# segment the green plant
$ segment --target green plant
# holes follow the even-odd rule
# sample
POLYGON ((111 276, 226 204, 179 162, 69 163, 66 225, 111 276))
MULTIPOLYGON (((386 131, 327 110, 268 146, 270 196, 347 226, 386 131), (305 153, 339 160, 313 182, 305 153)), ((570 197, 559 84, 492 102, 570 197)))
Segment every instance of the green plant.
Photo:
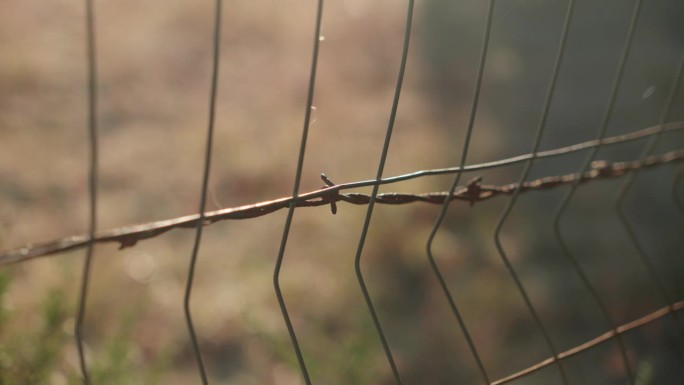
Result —
MULTIPOLYGON (((80 385, 82 381, 78 368, 68 359, 69 351, 73 349, 73 336, 69 333, 72 320, 72 312, 65 299, 68 298, 64 285, 50 290, 39 305, 40 319, 39 324, 35 327, 18 319, 21 315, 13 313, 6 305, 6 300, 11 281, 9 272, 1 272, 0 277, 0 385, 36 385, 60 383, 72 385, 80 385)), ((90 371, 93 382, 105 385, 140 383, 151 384, 160 383, 160 375, 168 365, 169 357, 163 353, 147 368, 141 369, 134 358, 134 342, 132 336, 140 310, 136 310, 124 315, 114 337, 105 342, 97 359, 91 360, 90 371)))

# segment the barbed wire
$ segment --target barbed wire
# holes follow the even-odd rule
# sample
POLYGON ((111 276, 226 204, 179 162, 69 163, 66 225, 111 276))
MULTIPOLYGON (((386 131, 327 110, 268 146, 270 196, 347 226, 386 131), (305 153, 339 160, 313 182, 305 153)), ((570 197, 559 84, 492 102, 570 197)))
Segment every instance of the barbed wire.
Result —
MULTIPOLYGON (((550 189, 576 182, 580 183, 623 176, 629 172, 646 169, 669 163, 676 163, 684 161, 684 149, 646 157, 641 160, 617 162, 599 161, 592 162, 591 168, 580 176, 576 173, 544 177, 518 184, 490 185, 482 184, 482 177, 474 178, 466 185, 456 189, 449 199, 453 201, 465 201, 471 205, 502 195, 512 195, 517 188, 521 193, 530 191, 550 189)), ((203 225, 209 225, 219 221, 248 219, 263 216, 287 207, 292 203, 299 207, 313 207, 330 205, 333 215, 337 211, 336 203, 344 202, 356 205, 368 205, 371 195, 360 193, 340 193, 340 191, 355 188, 363 181, 345 184, 328 186, 322 189, 299 195, 297 199, 287 197, 231 208, 207 212, 204 216, 203 225)), ((93 243, 119 242, 121 249, 134 246, 139 241, 157 236, 176 228, 196 228, 200 216, 195 214, 176 218, 117 228, 99 232, 93 239, 93 243)), ((0 266, 24 261, 86 247, 90 241, 88 235, 76 235, 40 243, 30 243, 18 248, 0 252, 0 266)), ((376 203, 394 205, 422 202, 442 205, 449 192, 407 193, 390 193, 377 194, 376 203)), ((323 179, 333 183, 325 175, 323 179)))
MULTIPOLYGON (((364 244, 375 204, 399 205, 421 202, 443 206, 441 212, 432 230, 427 247, 429 259, 465 335, 486 384, 500 385, 522 378, 553 364, 558 366, 563 384, 569 384, 561 361, 614 339, 618 342, 628 380, 634 385, 636 381, 621 335, 667 316, 673 316, 681 339, 684 334, 677 313, 684 309, 684 301, 677 302, 664 288, 625 215, 622 202, 638 172, 670 163, 681 163, 684 159, 684 148, 652 156, 653 148, 664 133, 684 129, 684 121, 665 123, 675 96, 684 63, 680 66, 658 125, 626 134, 604 138, 620 86, 640 11, 642 0, 635 0, 632 17, 606 111, 599 127, 597 139, 547 151, 538 151, 544 130, 562 59, 575 0, 569 0, 553 73, 533 147, 530 153, 506 159, 472 165, 466 164, 485 66, 495 0, 490 0, 477 77, 465 139, 458 167, 425 170, 387 178, 382 177, 398 106, 408 54, 414 0, 408 0, 404 41, 392 108, 378 167, 376 179, 340 184, 321 174, 325 187, 303 194, 299 192, 314 93, 323 4, 323 0, 318 0, 311 68, 302 137, 292 196, 236 207, 207 212, 206 205, 218 81, 221 14, 221 0, 215 0, 212 71, 209 104, 209 120, 198 214, 101 231, 96 230, 97 166, 97 82, 95 57, 96 39, 92 0, 85 0, 88 78, 89 181, 89 222, 87 233, 40 243, 31 243, 15 249, 0 252, 0 266, 83 248, 86 250, 78 300, 75 335, 80 368, 84 385, 90 384, 84 351, 83 326, 93 250, 95 243, 118 242, 120 249, 134 246, 140 241, 158 236, 176 228, 195 229, 195 235, 184 295, 184 315, 202 384, 207 385, 208 380, 191 316, 190 301, 194 273, 203 227, 219 221, 256 218, 287 208, 287 215, 274 272, 274 283, 276 294, 305 383, 310 385, 311 381, 280 288, 279 277, 294 211, 301 207, 329 206, 332 214, 337 214, 339 202, 368 206, 356 252, 355 265, 358 281, 397 385, 401 385, 400 375, 364 281, 360 265, 364 244), (431 244, 448 209, 450 202, 459 201, 472 205, 503 195, 511 197, 497 224, 494 239, 499 254, 507 266, 553 356, 493 382, 486 371, 432 255, 431 244), (556 349, 528 297, 499 240, 499 233, 520 194, 531 191, 551 189, 569 185, 567 196, 553 219, 557 241, 600 306, 610 330, 597 337, 564 351, 556 349), (634 247, 644 262, 652 279, 657 285, 667 306, 619 327, 612 321, 602 301, 562 239, 558 222, 579 184, 627 176, 615 202, 617 211, 634 247), (590 149, 579 170, 573 173, 526 180, 534 162, 540 159, 560 156, 590 149), (380 186, 423 177, 449 174, 454 176, 448 191, 417 193, 379 193, 380 186), (605 146, 642 139, 650 138, 640 157, 630 161, 614 162, 593 159, 599 149, 605 146), (458 185, 464 173, 515 165, 524 162, 524 170, 514 183, 498 185, 483 184, 482 176, 476 176, 464 185, 458 185), (372 194, 343 191, 372 186, 372 194)), ((679 199, 678 189, 684 174, 683 168, 677 171, 672 188, 672 197, 679 211, 684 215, 684 206, 679 199)))

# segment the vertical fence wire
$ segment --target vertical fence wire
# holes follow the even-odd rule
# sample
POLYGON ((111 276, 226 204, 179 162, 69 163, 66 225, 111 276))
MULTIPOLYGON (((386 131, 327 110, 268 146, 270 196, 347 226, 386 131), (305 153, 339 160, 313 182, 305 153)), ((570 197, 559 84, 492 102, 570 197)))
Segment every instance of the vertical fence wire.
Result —
MULTIPOLYGON (((454 194, 455 190, 458 185, 463 172, 458 172, 453 178, 446 197, 439 213, 429 235, 426 246, 426 251, 429 262, 432 269, 448 302, 452 312, 456 318, 460 328, 463 333, 468 345, 469 349, 475 360, 483 380, 487 384, 489 384, 490 378, 486 370, 466 325, 434 257, 433 250, 433 245, 436 235, 439 230, 448 210, 451 201, 450 197, 454 194)), ((489 2, 485 24, 483 40, 478 67, 477 74, 466 133, 460 159, 459 168, 463 169, 465 165, 479 102, 479 98, 487 55, 492 23, 495 0, 490 0, 489 2)))
MULTIPOLYGON (((300 184, 304 161, 313 105, 313 101, 315 86, 319 49, 321 38, 320 34, 323 8, 323 0, 318 0, 314 32, 313 48, 306 105, 305 108, 305 115, 294 183, 292 197, 294 199, 298 198, 300 184)), ((283 260, 292 220, 296 206, 296 202, 292 201, 289 205, 280 245, 274 270, 273 279, 274 288, 284 321, 293 346, 302 375, 307 385, 311 385, 311 381, 287 308, 282 293, 279 280, 283 260)))
MULTIPOLYGON (((623 183, 615 199, 615 209, 621 222, 623 227, 626 231, 630 242, 636 251, 639 258, 645 267, 652 281, 656 287, 662 299, 672 310, 673 297, 670 292, 666 289, 648 254, 639 240, 635 230, 629 221, 627 217, 624 203, 626 195, 634 183, 636 176, 636 172, 629 172, 626 179, 623 183)), ((684 55, 682 55, 666 101, 661 114, 659 122, 660 128, 656 135, 652 136, 645 145, 639 159, 641 161, 652 153, 662 135, 664 125, 669 117, 674 100, 678 92, 684 66, 684 55)), ((684 347, 684 331, 677 312, 672 311, 672 316, 678 336, 680 344, 684 347)), ((684 362, 684 354, 680 349, 680 354, 679 358, 684 362)))
POLYGON ((87 85, 88 106, 87 119, 89 143, 88 148, 89 152, 88 173, 89 205, 88 243, 82 273, 79 293, 77 313, 74 331, 81 374, 85 385, 91 385, 85 357, 83 335, 83 326, 86 306, 88 287, 93 256, 94 241, 97 223, 97 192, 98 170, 98 141, 97 118, 97 71, 95 33, 95 18, 93 0, 85 0, 86 43, 87 69, 88 74, 87 85))
POLYGON ((222 11, 222 0, 216 0, 214 13, 213 45, 213 49, 211 83, 209 101, 209 110, 205 152, 198 213, 199 217, 197 221, 194 243, 191 255, 190 262, 184 296, 184 311, 186 323, 190 337, 194 356, 200 376, 203 385, 208 385, 208 380, 199 345, 192 319, 190 305, 191 293, 193 285, 195 267, 201 241, 202 231, 204 223, 208 184, 211 163, 215 121, 215 116, 219 69, 220 55, 220 42, 222 11))
POLYGON ((518 181, 518 186, 511 197, 507 206, 503 211, 495 229, 494 236, 494 242, 498 252, 514 281, 518 290, 522 296, 526 305, 554 358, 561 378, 564 384, 568 385, 568 378, 562 363, 558 356, 558 351, 541 319, 534 307, 521 281, 507 255, 500 239, 501 231, 512 210, 516 203, 520 193, 520 187, 527 178, 536 159, 536 155, 539 149, 546 125, 565 51, 569 29, 572 19, 574 7, 574 0, 569 0, 563 26, 560 43, 558 49, 551 80, 544 103, 532 150, 532 158, 527 161, 521 174, 518 181))
MULTIPOLYGON (((80 368, 84 385, 91 385, 84 349, 83 329, 97 221, 98 153, 96 35, 94 6, 92 0, 85 0, 88 114, 89 159, 88 164, 89 213, 88 240, 80 284, 77 313, 74 331, 80 368)), ((202 383, 208 385, 208 380, 190 310, 190 301, 196 263, 206 216, 205 212, 212 153, 219 71, 222 0, 215 0, 215 7, 213 37, 213 51, 208 124, 197 225, 184 296, 184 314, 202 383)), ((355 270, 358 282, 390 366, 396 383, 401 385, 401 378, 366 285, 361 269, 361 259, 391 140, 407 62, 413 14, 414 0, 408 0, 405 31, 398 77, 381 155, 355 257, 355 270)), ((494 243, 553 354, 564 384, 569 384, 561 362, 549 335, 536 312, 500 241, 500 233, 516 202, 522 185, 538 157, 538 151, 546 124, 564 52, 575 0, 569 0, 551 82, 546 97, 532 152, 519 179, 519 183, 498 222, 494 234, 494 243)), ((629 381, 634 385, 635 381, 622 338, 603 301, 563 239, 559 223, 581 181, 579 177, 570 188, 554 217, 553 224, 557 241, 582 280, 584 285, 596 301, 618 344, 629 381)), ((461 170, 454 177, 426 245, 428 259, 464 335, 484 381, 489 384, 490 379, 450 291, 434 258, 432 250, 434 239, 448 211, 450 200, 462 176, 461 170)), ((622 224, 660 294, 669 306, 680 337, 684 343, 684 333, 670 294, 665 287, 637 236, 625 213, 624 201, 637 175, 631 170, 615 198, 615 209, 622 224)), ((293 188, 292 199, 298 198, 314 95, 323 7, 323 0, 318 0, 311 67, 303 130, 293 188)), ((274 287, 280 307, 302 374, 307 385, 311 382, 280 287, 279 278, 296 202, 292 201, 289 206, 273 276, 274 287)), ((642 0, 636 0, 630 22, 626 40, 618 66, 607 107, 597 134, 597 141, 603 140, 614 108, 640 13, 642 0)), ((464 168, 467 157, 479 100, 491 29, 495 0, 490 0, 488 10, 480 59, 467 130, 460 160, 460 170, 464 168)), ((646 144, 640 156, 641 162, 652 153, 662 134, 678 90, 684 66, 683 55, 659 120, 660 129, 646 144)), ((672 199, 680 212, 684 217, 684 205, 678 196, 684 169, 680 169, 673 180, 672 199)), ((601 146, 592 147, 576 175, 586 172, 601 146)))
MULTIPOLYGON (((622 336, 617 331, 617 326, 610 315, 603 300, 563 238, 560 226, 560 221, 576 191, 580 181, 579 179, 571 185, 556 213, 553 220, 553 227, 555 236, 564 256, 568 259, 583 283, 585 287, 596 303, 603 317, 613 332, 619 348, 626 374, 630 383, 634 384, 635 380, 622 336)), ((641 9, 642 0, 636 0, 633 10, 626 38, 610 94, 608 104, 597 132, 597 140, 602 140, 605 136, 622 80, 624 70, 632 45, 633 38, 641 9)), ((589 153, 578 170, 577 175, 582 175, 589 167, 600 147, 591 148, 589 153)))
MULTIPOLYGON (((384 333, 363 277, 361 269, 361 258, 372 215, 373 209, 379 190, 379 185, 377 182, 373 187, 364 221, 363 226, 355 256, 355 270, 358 282, 365 301, 389 363, 396 383, 400 385, 402 384, 400 376, 384 333)), ((398 107, 407 62, 413 14, 414 0, 408 0, 408 6, 407 11, 403 45, 398 76, 387 129, 386 132, 381 155, 376 176, 376 182, 380 181, 382 177, 391 139, 398 107)))

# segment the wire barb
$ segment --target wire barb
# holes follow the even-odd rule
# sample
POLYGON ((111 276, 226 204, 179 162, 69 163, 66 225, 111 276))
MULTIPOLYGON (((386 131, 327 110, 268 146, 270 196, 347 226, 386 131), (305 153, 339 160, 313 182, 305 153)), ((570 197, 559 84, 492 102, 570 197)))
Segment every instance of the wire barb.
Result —
POLYGON ((470 206, 472 207, 478 199, 482 190, 481 183, 483 179, 481 176, 477 176, 469 181, 466 187, 465 194, 470 202, 470 206))
MULTIPOLYGON (((336 202, 339 198, 339 190, 332 190, 331 195, 326 195, 323 199, 329 200, 331 207, 331 211, 334 216, 337 212, 337 207, 336 202)), ((326 185, 321 188, 332 187, 336 185, 323 173, 321 173, 321 178, 326 185)))
MULTIPOLYGON (((382 179, 397 114, 408 57, 415 0, 407 0, 406 24, 396 85, 383 145, 375 179, 337 185, 324 174, 319 174, 324 184, 319 190, 299 194, 309 129, 316 121, 316 108, 313 103, 320 43, 325 39, 321 32, 323 0, 317 0, 313 48, 304 123, 291 196, 238 207, 205 212, 211 164, 219 77, 222 0, 215 0, 212 61, 208 124, 198 211, 194 215, 97 232, 98 148, 96 39, 94 0, 85 0, 88 138, 88 192, 89 204, 87 233, 42 243, 29 244, 14 250, 0 252, 0 266, 85 247, 85 256, 80 284, 74 332, 80 370, 84 385, 91 385, 86 361, 83 330, 91 268, 96 243, 118 242, 121 249, 135 246, 139 241, 157 236, 176 228, 193 228, 195 232, 183 300, 183 309, 194 357, 203 385, 209 384, 192 318, 190 302, 203 228, 218 221, 256 218, 287 208, 287 215, 273 273, 273 285, 283 319, 305 383, 312 384, 280 284, 280 275, 295 209, 301 207, 329 206, 333 216, 338 212, 338 202, 367 206, 355 257, 355 273, 368 310, 397 385, 402 385, 399 371, 364 279, 361 262, 375 204, 395 205, 422 202, 442 206, 426 243, 428 259, 464 335, 485 383, 489 385, 499 385, 525 377, 550 365, 557 365, 563 384, 569 384, 563 364, 565 359, 612 340, 617 343, 629 383, 637 384, 622 335, 667 316, 671 316, 684 343, 684 331, 678 312, 684 310, 684 301, 675 302, 674 296, 667 290, 625 212, 624 201, 639 172, 669 163, 683 163, 684 149, 651 155, 663 133, 684 129, 684 121, 666 123, 678 89, 684 66, 683 55, 657 126, 609 138, 604 137, 617 100, 640 14, 643 0, 634 0, 631 18, 606 107, 595 140, 547 151, 539 151, 565 48, 575 0, 567 0, 567 10, 552 76, 531 153, 482 164, 466 165, 475 120, 477 116, 496 0, 489 0, 479 63, 467 128, 458 167, 427 170, 382 179), (502 195, 511 197, 495 228, 493 239, 497 250, 551 352, 551 357, 518 372, 492 382, 432 253, 432 244, 452 201, 462 201, 470 206, 502 195), (562 186, 570 187, 553 220, 555 235, 563 252, 598 305, 609 327, 608 332, 565 351, 558 352, 501 243, 500 234, 521 193, 556 188, 562 186), (582 183, 621 177, 626 178, 614 201, 614 209, 638 255, 667 306, 626 324, 619 326, 612 320, 606 306, 562 237, 560 221, 577 189, 582 183), (550 176, 528 181, 529 172, 537 160, 586 150, 590 150, 578 171, 571 174, 550 176), (379 193, 380 186, 422 177, 447 174, 454 175, 448 191, 417 193, 379 193), (502 185, 485 185, 482 176, 474 177, 464 185, 459 184, 464 172, 496 168, 525 162, 524 169, 515 182, 502 185), (602 147, 649 137, 638 160, 613 162, 593 159, 602 147), (341 192, 358 187, 373 187, 370 194, 341 192)), ((684 168, 680 168, 674 176, 671 194, 675 205, 684 217, 684 205, 678 194, 684 174, 684 168)))

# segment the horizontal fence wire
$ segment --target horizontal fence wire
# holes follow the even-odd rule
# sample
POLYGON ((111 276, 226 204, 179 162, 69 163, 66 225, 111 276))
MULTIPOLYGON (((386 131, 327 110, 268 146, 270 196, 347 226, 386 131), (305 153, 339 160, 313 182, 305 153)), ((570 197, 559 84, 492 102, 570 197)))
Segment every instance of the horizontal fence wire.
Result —
POLYGON ((684 301, 679 301, 659 309, 636 320, 629 322, 617 327, 610 331, 567 350, 560 353, 555 357, 548 358, 515 373, 492 382, 491 385, 501 385, 522 378, 538 371, 552 364, 556 361, 566 359, 596 347, 614 338, 626 333, 647 325, 664 317, 677 314, 680 311, 684 310, 684 301))
MULTIPOLYGON (((645 171, 653 167, 673 162, 684 162, 684 149, 659 155, 643 157, 640 161, 616 162, 594 161, 590 169, 580 176, 576 173, 542 178, 524 182, 497 186, 482 185, 480 177, 474 178, 466 186, 459 188, 451 195, 446 192, 419 194, 401 194, 395 193, 377 194, 376 203, 393 204, 404 204, 418 202, 424 202, 434 204, 443 204, 444 199, 463 201, 472 204, 503 195, 548 189, 575 183, 582 183, 624 176, 639 170, 645 171)), ((568 358, 607 342, 611 339, 667 316, 678 317, 677 313, 684 309, 684 301, 671 303, 660 309, 631 322, 611 328, 610 331, 513 374, 488 383, 492 385, 504 384, 538 371, 561 360, 568 358)), ((88 236, 83 235, 57 240, 43 244, 27 245, 21 249, 0 253, 0 265, 25 261, 29 259, 83 247, 89 247, 88 236)), ((150 238, 170 230, 168 223, 179 219, 148 223, 145 230, 134 230, 137 226, 125 227, 104 232, 92 239, 92 243, 111 242, 119 242, 127 247, 134 245, 127 242, 127 237, 150 238)), ((312 207, 330 205, 340 201, 360 205, 368 204, 370 196, 358 193, 344 194, 337 193, 331 198, 313 200, 295 200, 296 207, 312 207)), ((677 172, 673 181, 672 196, 684 218, 684 208, 679 199, 679 192, 684 176, 684 167, 677 172)), ((218 219, 214 218, 215 212, 206 212, 204 226, 221 219, 243 219, 256 217, 252 216, 225 217, 218 219)), ((183 224, 171 227, 194 228, 198 222, 197 218, 184 220, 183 224)), ((279 206, 287 198, 282 198, 276 201, 279 206)))
MULTIPOLYGON (((207 212, 202 222, 205 227, 221 220, 242 220, 263 216, 287 207, 294 202, 297 207, 312 207, 332 205, 338 202, 344 202, 356 205, 367 205, 370 200, 370 195, 359 193, 341 193, 340 191, 376 184, 396 183, 408 176, 414 177, 432 175, 433 170, 439 173, 444 169, 436 169, 377 181, 366 181, 335 185, 299 195, 296 199, 285 197, 253 204, 207 212)), ((525 192, 549 189, 578 182, 582 183, 619 177, 631 171, 646 170, 670 163, 679 163, 684 161, 684 150, 676 150, 665 153, 646 157, 641 160, 616 162, 594 161, 590 169, 580 176, 574 173, 544 177, 524 182, 519 189, 521 193, 525 192)), ((446 192, 431 192, 418 194, 400 193, 380 193, 376 198, 376 203, 394 205, 421 202, 442 205, 445 199, 469 202, 470 205, 503 195, 511 195, 520 186, 516 183, 497 185, 482 185, 482 177, 476 177, 450 195, 446 192)), ((98 232, 93 239, 93 243, 117 242, 120 249, 134 246, 140 241, 158 236, 176 228, 196 228, 200 216, 196 214, 176 218, 117 228, 98 232)), ((89 239, 87 235, 76 235, 39 243, 30 243, 17 248, 0 252, 0 266, 16 263, 86 247, 89 239)), ((463 169, 479 169, 490 168, 470 166, 463 169)), ((684 127, 684 123, 679 123, 670 127, 684 127)), ((526 159, 525 155, 517 159, 526 159)))
MULTIPOLYGON (((94 243, 117 242, 121 249, 134 246, 140 241, 158 236, 176 228, 196 229, 184 295, 184 314, 200 379, 204 385, 209 383, 192 319, 190 304, 195 269, 203 227, 224 220, 243 220, 267 215, 284 208, 288 209, 273 275, 274 289, 304 381, 308 385, 312 383, 281 291, 279 279, 295 208, 328 206, 335 215, 341 202, 367 206, 355 258, 355 269, 358 282, 396 383, 402 385, 401 377, 365 282, 361 267, 364 246, 375 204, 395 205, 417 203, 440 204, 441 208, 427 242, 427 257, 464 335, 485 384, 504 384, 529 375, 551 365, 557 365, 562 383, 569 384, 562 361, 612 340, 618 344, 627 380, 632 384, 637 383, 621 335, 668 316, 672 317, 684 347, 684 336, 678 312, 684 309, 684 301, 677 302, 665 288, 626 215, 623 204, 638 172, 644 172, 659 166, 684 162, 684 149, 653 155, 653 150, 663 134, 684 129, 684 121, 668 122, 674 99, 678 91, 684 65, 683 55, 673 80, 658 125, 618 136, 605 137, 622 81, 640 15, 642 0, 635 1, 621 54, 603 117, 594 140, 546 151, 539 151, 562 63, 575 2, 568 0, 554 66, 536 133, 533 139, 531 153, 486 163, 466 165, 485 68, 496 0, 489 0, 480 56, 467 129, 458 167, 424 170, 387 178, 383 177, 407 64, 413 16, 414 0, 407 0, 404 38, 395 90, 375 179, 336 185, 328 176, 320 174, 326 188, 299 194, 313 103, 323 10, 323 0, 317 1, 311 66, 301 141, 291 196, 215 211, 206 212, 207 187, 210 173, 219 69, 222 0, 215 0, 212 62, 208 122, 198 214, 97 232, 97 88, 95 18, 92 0, 85 0, 89 153, 89 221, 87 233, 45 242, 28 244, 18 248, 0 252, 0 265, 6 265, 83 248, 86 252, 78 300, 75 334, 78 357, 84 384, 90 384, 84 349, 83 328, 94 243), (497 223, 493 240, 497 250, 545 341, 551 357, 508 376, 492 381, 481 359, 432 253, 432 244, 452 201, 460 201, 471 205, 504 195, 510 198, 497 223), (610 331, 565 351, 556 348, 509 259, 500 239, 501 230, 522 193, 552 189, 563 186, 569 188, 553 219, 556 241, 600 309, 610 331), (563 239, 559 223, 580 184, 624 176, 625 180, 615 199, 614 206, 631 244, 638 254, 666 306, 626 324, 618 325, 612 320, 603 301, 563 239), (578 172, 527 180, 535 161, 589 150, 578 172), (379 193, 380 186, 436 175, 454 175, 448 191, 419 193, 379 193), (478 175, 465 184, 460 184, 463 173, 503 167, 523 163, 524 167, 516 182, 500 185, 483 184, 483 178, 478 175), (597 152, 606 146, 629 142, 649 138, 638 159, 616 162, 595 159, 597 152), (343 191, 372 186, 371 194, 343 191)), ((679 199, 684 167, 678 170, 673 180, 672 199, 680 214, 684 217, 684 203, 679 199)))

